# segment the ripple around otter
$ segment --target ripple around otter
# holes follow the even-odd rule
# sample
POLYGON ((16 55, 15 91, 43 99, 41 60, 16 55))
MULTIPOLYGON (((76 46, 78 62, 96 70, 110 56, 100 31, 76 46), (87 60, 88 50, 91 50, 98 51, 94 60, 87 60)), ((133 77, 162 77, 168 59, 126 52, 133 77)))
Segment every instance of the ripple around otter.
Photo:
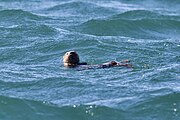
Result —
POLYGON ((180 66, 180 57, 179 53, 180 45, 180 27, 179 0, 172 1, 164 0, 153 1, 141 0, 134 1, 130 0, 89 0, 85 1, 81 0, 60 0, 37 0, 20 0, 16 1, 8 0, 0 0, 0 92, 0 120, 22 120, 26 119, 41 120, 73 120, 89 120, 116 120, 120 119, 127 120, 161 120, 159 119, 177 120, 180 118, 180 114, 179 110, 180 106, 180 84, 179 80, 180 66), (118 67, 106 69, 94 69, 84 70, 63 68, 62 57, 64 53, 72 50, 77 51, 82 62, 86 62, 90 64, 98 64, 114 60, 119 61, 129 59, 135 68, 129 69, 122 67, 118 67))

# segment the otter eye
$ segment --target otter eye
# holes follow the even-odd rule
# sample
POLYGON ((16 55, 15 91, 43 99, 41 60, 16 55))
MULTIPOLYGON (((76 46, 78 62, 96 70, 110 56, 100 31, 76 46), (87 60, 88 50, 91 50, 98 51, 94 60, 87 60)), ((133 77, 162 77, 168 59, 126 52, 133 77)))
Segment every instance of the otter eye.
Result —
POLYGON ((66 53, 67 56, 69 53, 66 53))

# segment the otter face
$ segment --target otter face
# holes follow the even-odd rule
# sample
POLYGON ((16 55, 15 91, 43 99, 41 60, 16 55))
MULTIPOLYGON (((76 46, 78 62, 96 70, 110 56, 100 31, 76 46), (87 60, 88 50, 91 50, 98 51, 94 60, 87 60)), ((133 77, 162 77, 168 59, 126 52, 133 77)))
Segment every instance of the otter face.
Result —
POLYGON ((69 51, 68 53, 67 51, 63 57, 63 62, 65 67, 74 67, 79 64, 80 59, 79 61, 79 55, 74 51, 69 51))

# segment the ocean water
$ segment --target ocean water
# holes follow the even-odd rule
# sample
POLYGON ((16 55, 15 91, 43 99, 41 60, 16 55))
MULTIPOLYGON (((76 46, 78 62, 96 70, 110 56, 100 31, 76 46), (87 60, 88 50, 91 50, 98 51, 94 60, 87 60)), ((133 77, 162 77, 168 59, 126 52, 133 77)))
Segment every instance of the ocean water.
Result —
POLYGON ((180 120, 180 0, 0 0, 0 120, 180 120), (62 60, 64 53, 73 49, 78 52, 81 60, 93 64, 98 64, 113 60, 119 61, 129 59, 134 67, 130 68, 119 67, 104 69, 98 69, 80 70, 63 67, 62 60))

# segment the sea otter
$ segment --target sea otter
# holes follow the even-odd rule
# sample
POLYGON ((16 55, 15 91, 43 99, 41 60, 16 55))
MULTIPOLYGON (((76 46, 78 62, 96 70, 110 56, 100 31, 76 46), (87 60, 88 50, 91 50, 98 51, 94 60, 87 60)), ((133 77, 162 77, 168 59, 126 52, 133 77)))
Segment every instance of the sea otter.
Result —
POLYGON ((127 62, 131 62, 129 60, 125 60, 121 62, 113 61, 108 62, 106 63, 94 65, 89 65, 85 62, 80 62, 79 55, 78 56, 77 52, 73 51, 68 51, 70 52, 66 52, 63 57, 63 62, 65 67, 82 67, 87 69, 98 68, 103 68, 114 67, 119 66, 132 67, 132 65, 127 62))

